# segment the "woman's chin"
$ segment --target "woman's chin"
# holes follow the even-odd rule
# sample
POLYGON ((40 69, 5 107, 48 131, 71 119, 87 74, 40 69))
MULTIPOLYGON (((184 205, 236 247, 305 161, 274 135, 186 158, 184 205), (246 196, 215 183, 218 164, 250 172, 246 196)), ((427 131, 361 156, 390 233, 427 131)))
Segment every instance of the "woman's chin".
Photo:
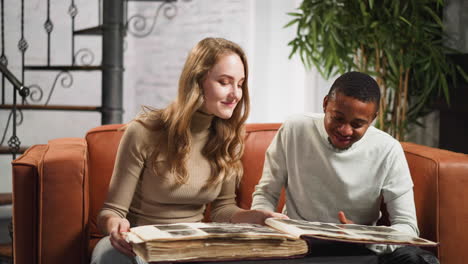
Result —
POLYGON ((231 111, 222 111, 224 112, 219 112, 215 114, 218 118, 225 119, 230 119, 232 116, 233 112, 231 111))

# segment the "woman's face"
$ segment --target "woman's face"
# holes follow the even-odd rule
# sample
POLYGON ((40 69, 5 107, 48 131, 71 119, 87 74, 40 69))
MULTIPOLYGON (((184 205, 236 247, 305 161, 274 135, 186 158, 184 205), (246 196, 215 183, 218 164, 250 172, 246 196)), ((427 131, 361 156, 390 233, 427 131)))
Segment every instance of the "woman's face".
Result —
POLYGON ((245 78, 243 62, 237 54, 233 53, 227 53, 229 54, 222 55, 214 66, 206 75, 202 83, 202 87, 204 94, 204 103, 200 111, 211 114, 223 119, 229 119, 232 115, 235 108, 242 97, 242 86, 245 78))

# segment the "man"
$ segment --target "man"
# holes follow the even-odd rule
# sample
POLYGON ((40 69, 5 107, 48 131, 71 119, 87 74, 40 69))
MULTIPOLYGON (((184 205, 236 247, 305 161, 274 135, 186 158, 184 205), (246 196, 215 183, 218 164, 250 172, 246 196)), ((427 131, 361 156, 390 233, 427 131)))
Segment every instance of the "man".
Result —
MULTIPOLYGON (((282 187, 286 188, 286 203, 283 213, 293 219, 301 219, 311 221, 352 223, 374 226, 381 215, 380 209, 382 198, 386 205, 392 227, 400 231, 417 236, 419 232, 417 224, 413 194, 413 185, 408 166, 400 143, 389 135, 371 125, 377 115, 380 101, 380 90, 376 82, 368 75, 357 72, 349 72, 339 77, 333 84, 328 94, 323 101, 324 114, 299 115, 287 120, 279 130, 267 152, 263 175, 253 195, 252 209, 275 210, 282 187)), ((415 247, 402 247, 396 250, 397 246, 383 245, 371 245, 370 249, 379 254, 380 263, 426 263, 423 259, 433 259, 437 264, 437 259, 427 252, 415 247)))

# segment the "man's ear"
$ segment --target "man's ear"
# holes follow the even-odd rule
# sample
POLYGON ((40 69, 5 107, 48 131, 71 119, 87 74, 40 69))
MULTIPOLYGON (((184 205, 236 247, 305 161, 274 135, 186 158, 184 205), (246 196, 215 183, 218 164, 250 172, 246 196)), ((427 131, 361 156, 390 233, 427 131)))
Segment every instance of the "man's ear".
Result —
POLYGON ((372 121, 373 122, 375 120, 379 113, 379 106, 378 108, 377 103, 375 103, 375 108, 376 110, 373 116, 372 121))
POLYGON ((374 121, 378 115, 379 112, 378 111, 376 112, 375 113, 373 116, 371 123, 374 122, 374 121))
POLYGON ((326 95, 323 100, 323 111, 325 114, 325 110, 327 106, 329 100, 329 96, 327 95, 326 95))

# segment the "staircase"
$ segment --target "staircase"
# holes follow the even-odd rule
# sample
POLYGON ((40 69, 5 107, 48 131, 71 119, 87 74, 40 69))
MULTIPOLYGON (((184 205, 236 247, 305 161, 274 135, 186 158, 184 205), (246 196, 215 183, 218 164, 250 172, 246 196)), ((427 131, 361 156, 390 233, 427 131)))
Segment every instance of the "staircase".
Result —
POLYGON ((158 15, 162 9, 166 17, 171 18, 176 14, 167 13, 168 5, 175 9, 174 0, 96 0, 96 7, 98 11, 98 26, 76 29, 75 24, 79 9, 74 0, 71 0, 67 11, 71 23, 70 58, 71 64, 69 65, 51 63, 51 41, 57 21, 52 20, 51 0, 46 0, 46 16, 43 26, 47 38, 46 63, 38 65, 26 63, 25 55, 29 47, 29 40, 25 36, 25 0, 20 0, 20 32, 17 47, 21 54, 21 76, 17 78, 8 67, 8 58, 5 52, 5 28, 9 25, 4 22, 5 12, 10 7, 5 5, 5 0, 1 0, 1 34, 2 48, 0 58, 0 69, 2 78, 0 110, 8 112, 8 120, 0 140, 0 154, 11 154, 14 160, 18 154, 25 151, 29 147, 21 145, 21 141, 16 132, 23 122, 24 111, 59 111, 82 112, 96 112, 101 114, 101 124, 121 123, 123 110, 123 69, 124 37, 128 34, 134 37, 144 37, 153 30, 158 15), (53 93, 60 84, 64 88, 72 87, 73 77, 74 72, 101 72, 101 105, 72 105, 54 104, 50 102, 53 93), (162 2, 157 7, 156 15, 148 32, 146 27, 147 23, 144 17, 137 15, 128 18, 127 8, 129 1, 138 2, 162 2), (100 36, 102 40, 102 62, 98 65, 92 65, 94 58, 94 53, 89 49, 76 49, 78 39, 88 36, 100 36), (31 80, 25 80, 25 73, 31 73, 36 71, 40 74, 55 74, 53 84, 46 96, 40 85, 36 84, 30 84, 31 80), (5 79, 13 86, 12 98, 7 98, 6 92, 9 88, 5 79), (138 27, 137 23, 143 23, 145 28, 138 27), (135 24, 134 28, 129 24, 135 24))
POLYGON ((50 111, 92 111, 101 113, 101 123, 105 124, 122 122, 122 98, 123 52, 124 22, 124 0, 103 0, 97 2, 98 8, 103 17, 98 19, 101 24, 98 28, 75 30, 75 21, 78 11, 75 1, 71 0, 68 11, 71 21, 71 65, 59 65, 51 64, 51 38, 54 28, 54 22, 51 16, 51 0, 47 0, 47 15, 43 26, 47 35, 47 62, 43 65, 30 65, 25 62, 25 55, 28 49, 29 45, 24 33, 25 6, 25 0, 21 0, 21 26, 20 39, 18 43, 18 48, 21 53, 21 78, 16 79, 8 68, 8 60, 5 53, 5 11, 7 7, 3 0, 1 0, 2 38, 1 70, 16 90, 13 94, 12 103, 7 103, 5 92, 7 88, 2 77, 2 95, 0 107, 0 111, 10 111, 10 117, 4 131, 3 144, 7 133, 7 129, 11 126, 11 135, 8 141, 8 148, 0 143, 0 153, 11 153, 13 157, 25 150, 16 134, 17 126, 22 124, 17 122, 17 116, 22 115, 24 110, 33 111, 41 110, 50 111), (50 104, 50 99, 59 81, 67 88, 72 85, 72 72, 81 71, 102 71, 102 106, 78 105, 71 106, 50 104), (97 66, 77 63, 77 59, 83 51, 75 48, 76 38, 89 35, 102 35, 102 64, 97 66), (26 88, 25 72, 32 72, 37 71, 44 74, 56 74, 54 82, 44 102, 40 103, 44 93, 40 85, 31 85, 26 88), (21 95, 21 103, 17 99, 17 94, 21 95), (41 95, 35 98, 32 92, 41 95), (64 82, 64 78, 68 78, 68 83, 64 82))
MULTIPOLYGON (((0 108, 0 128, 3 132, 0 136, 0 154, 9 155, 14 159, 29 147, 22 145, 17 133, 23 123, 25 112, 34 111, 66 111, 71 113, 84 112, 92 112, 99 113, 101 117, 101 124, 121 123, 123 110, 123 67, 124 38, 128 33, 133 37, 145 37, 153 28, 160 11, 164 9, 166 17, 170 18, 176 14, 166 13, 168 5, 175 9, 174 0, 95 0, 98 13, 98 26, 76 29, 75 24, 79 9, 74 0, 70 0, 67 12, 70 20, 70 46, 65 48, 70 49, 70 64, 59 64, 53 63, 51 41, 55 28, 61 21, 54 21, 53 6, 52 0, 38 1, 41 5, 46 5, 45 20, 37 23, 42 23, 46 36, 46 58, 44 64, 29 64, 25 56, 33 40, 27 39, 25 35, 25 4, 26 0, 12 1, 0 0, 1 33, 0 76, 1 81, 0 108), (79 74, 83 72, 90 72, 101 73, 101 105, 77 105, 53 104, 51 99, 54 92, 60 86, 64 88, 70 88, 73 83, 73 74, 79 74), (20 54, 20 73, 13 74, 14 70, 9 67, 9 57, 5 48, 5 39, 11 40, 11 35, 6 36, 12 21, 5 21, 5 12, 12 12, 18 6, 19 27, 17 48, 20 54), (136 14, 128 19, 127 7, 129 1, 140 2, 162 2, 156 7, 156 15, 150 29, 137 27, 130 28, 129 24, 145 18, 136 14), (91 37, 100 37, 102 41, 102 62, 98 65, 93 65, 94 57, 93 51, 85 48, 77 49, 77 44, 80 38, 91 37), (31 79, 25 79, 25 74, 35 73, 43 75, 54 76, 52 85, 46 95, 41 85, 32 83, 31 79), (6 124, 2 121, 7 116, 6 124)), ((0 241, 0 263, 12 263, 12 252, 11 243, 6 244, 0 241)), ((0 197, 0 208, 12 205, 11 193, 2 193, 0 197)), ((0 221, 0 231, 4 230, 3 222, 0 221)))

